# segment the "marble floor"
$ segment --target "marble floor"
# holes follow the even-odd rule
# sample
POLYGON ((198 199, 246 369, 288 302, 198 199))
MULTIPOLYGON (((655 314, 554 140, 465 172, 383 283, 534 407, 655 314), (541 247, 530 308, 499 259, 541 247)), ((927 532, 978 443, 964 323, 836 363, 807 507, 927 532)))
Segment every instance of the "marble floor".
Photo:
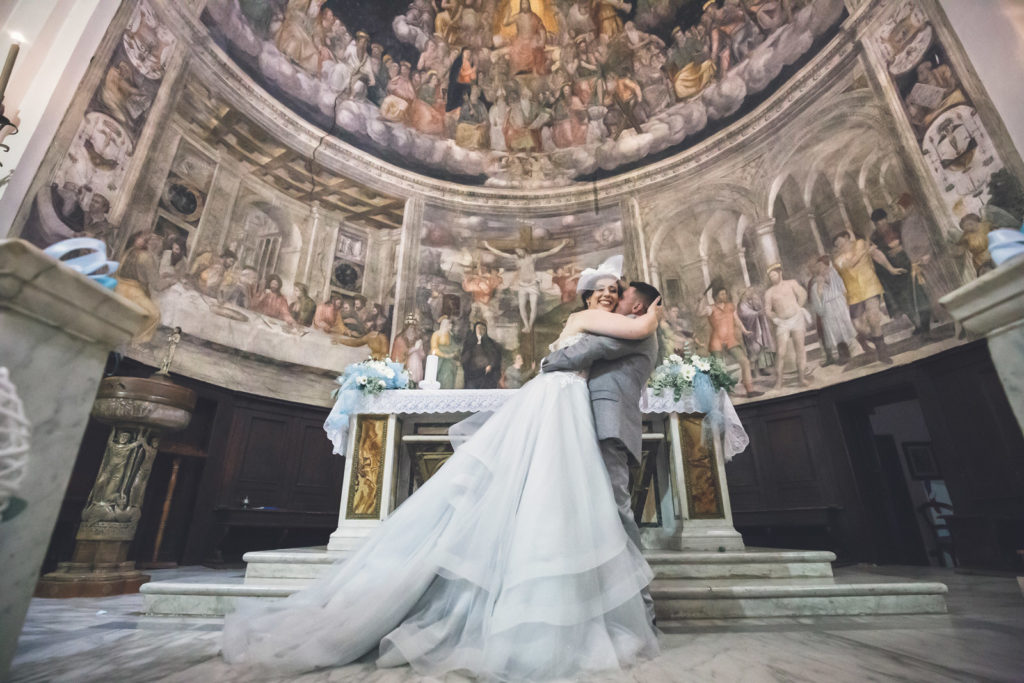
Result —
MULTIPOLYGON (((653 683, 675 681, 831 681, 1024 681, 1024 598, 1015 578, 955 574, 950 569, 858 566, 836 569, 836 581, 914 580, 937 581, 948 584, 948 615, 788 618, 729 621, 694 621, 675 632, 661 635, 662 656, 621 674, 586 677, 587 681, 653 683)), ((10 676, 13 682, 67 681, 116 683, 149 681, 230 682, 255 680, 250 672, 234 671, 218 658, 220 619, 151 618, 143 616, 141 595, 57 600, 33 599, 10 676)), ((376 670, 371 662, 310 674, 294 679, 305 682, 352 682, 393 683, 425 680, 407 669, 376 670)), ((154 580, 217 580, 240 576, 243 570, 184 569, 152 571, 154 580)))

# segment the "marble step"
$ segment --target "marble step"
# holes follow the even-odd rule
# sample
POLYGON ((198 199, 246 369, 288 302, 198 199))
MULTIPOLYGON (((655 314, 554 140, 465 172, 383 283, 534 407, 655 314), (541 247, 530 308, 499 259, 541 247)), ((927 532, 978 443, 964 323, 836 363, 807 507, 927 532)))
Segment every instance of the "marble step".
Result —
POLYGON ((720 552, 648 551, 644 555, 654 571, 656 579, 688 580, 693 579, 746 579, 829 578, 833 576, 831 564, 836 558, 835 553, 824 551, 788 551, 753 549, 747 549, 742 551, 720 552))
MULTIPOLYGON (((687 620, 812 616, 837 616, 903 614, 940 614, 946 612, 945 600, 946 586, 940 583, 838 583, 829 578, 805 579, 759 579, 747 580, 725 579, 685 581, 656 580, 651 587, 660 627, 666 630, 682 627, 687 620)), ((304 581, 256 584, 239 580, 221 583, 153 582, 142 585, 146 615, 156 616, 220 616, 232 610, 239 599, 278 600, 303 587, 304 581)))
MULTIPOLYGON (((832 577, 831 562, 835 560, 835 554, 825 551, 788 551, 748 549, 743 551, 720 552, 649 551, 644 554, 658 579, 799 578, 832 577)), ((326 552, 323 548, 301 548, 289 550, 257 551, 246 553, 243 558, 247 564, 245 578, 247 583, 265 584, 271 582, 314 579, 344 555, 326 552)))
POLYGON ((668 631, 683 626, 687 620, 784 617, 880 615, 907 614, 946 614, 945 595, 949 589, 942 583, 836 583, 832 581, 811 579, 782 581, 761 579, 752 581, 725 581, 676 583, 656 582, 650 587, 660 628, 668 631))

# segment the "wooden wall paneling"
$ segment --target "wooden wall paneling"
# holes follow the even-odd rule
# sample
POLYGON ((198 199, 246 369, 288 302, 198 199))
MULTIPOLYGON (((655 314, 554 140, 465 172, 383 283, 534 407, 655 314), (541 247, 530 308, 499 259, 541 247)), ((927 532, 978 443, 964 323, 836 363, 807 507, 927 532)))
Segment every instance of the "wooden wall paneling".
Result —
POLYGON ((295 421, 296 438, 293 443, 297 445, 287 456, 292 462, 294 473, 286 507, 295 510, 324 511, 337 512, 340 504, 340 493, 345 457, 334 454, 332 445, 324 432, 323 424, 327 411, 311 419, 301 418, 295 421))

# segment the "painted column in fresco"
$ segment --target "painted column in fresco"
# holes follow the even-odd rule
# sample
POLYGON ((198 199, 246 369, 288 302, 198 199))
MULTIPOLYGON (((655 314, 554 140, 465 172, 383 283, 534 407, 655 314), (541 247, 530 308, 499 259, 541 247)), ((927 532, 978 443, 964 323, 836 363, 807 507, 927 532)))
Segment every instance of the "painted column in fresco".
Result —
POLYGON ((227 154, 219 152, 216 167, 214 171, 206 203, 206 207, 191 240, 190 249, 190 260, 207 250, 219 254, 224 247, 227 237, 228 218, 235 203, 241 186, 241 166, 227 154))
POLYGON ((776 263, 781 263, 781 255, 774 231, 775 225, 775 219, 769 219, 755 226, 754 230, 757 237, 757 242, 760 248, 764 266, 766 267, 776 263))
POLYGON ((655 265, 649 262, 645 248, 646 241, 643 217, 639 201, 634 195, 620 200, 625 248, 625 266, 627 274, 649 282, 656 287, 661 288, 660 276, 655 265))
POLYGON ((424 210, 424 202, 422 196, 416 195, 407 200, 404 208, 402 228, 399 239, 395 293, 395 307, 393 319, 391 346, 393 346, 395 337, 401 332, 405 318, 411 314, 415 314, 415 299, 417 275, 418 251, 421 235, 424 210))

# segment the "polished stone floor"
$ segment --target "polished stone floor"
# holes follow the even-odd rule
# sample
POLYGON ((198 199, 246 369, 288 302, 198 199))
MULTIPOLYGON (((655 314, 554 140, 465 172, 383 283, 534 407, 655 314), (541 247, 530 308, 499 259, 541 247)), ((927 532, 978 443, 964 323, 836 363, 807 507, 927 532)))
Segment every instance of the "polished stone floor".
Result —
MULTIPOLYGON (((791 618, 732 621, 695 621, 679 631, 661 636, 662 656, 626 672, 585 679, 591 681, 669 682, 734 681, 1024 681, 1024 599, 1016 579, 956 574, 949 570, 909 567, 870 567, 861 565, 836 570, 837 581, 894 580, 942 581, 949 586, 947 615, 791 618)), ((13 682, 67 681, 116 683, 150 681, 229 682, 254 680, 250 672, 234 671, 218 658, 220 619, 147 618, 143 616, 141 595, 93 599, 33 600, 12 669, 13 682)), ((378 670, 371 664, 356 664, 295 679, 306 682, 365 681, 387 683, 425 680, 406 669, 378 670)), ((212 582, 241 575, 241 571, 188 568, 151 572, 156 580, 204 579, 212 582)))

